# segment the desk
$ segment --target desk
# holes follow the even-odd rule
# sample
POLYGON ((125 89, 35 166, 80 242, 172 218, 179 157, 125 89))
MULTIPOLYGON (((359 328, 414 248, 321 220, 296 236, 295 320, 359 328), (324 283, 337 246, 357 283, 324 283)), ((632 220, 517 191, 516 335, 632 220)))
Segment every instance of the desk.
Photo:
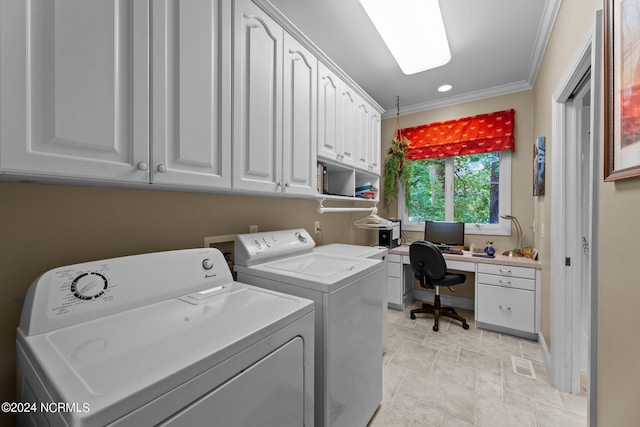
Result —
MULTIPOLYGON (((476 325, 483 328, 536 340, 538 335, 540 318, 539 312, 540 304, 541 263, 525 257, 513 257, 498 255, 492 258, 473 257, 471 252, 465 251, 463 255, 443 254, 449 270, 475 273, 475 290, 474 309, 476 325)), ((389 250, 387 286, 389 307, 402 310, 412 302, 416 295, 414 276, 410 266, 409 253, 409 245, 403 245, 389 250)))

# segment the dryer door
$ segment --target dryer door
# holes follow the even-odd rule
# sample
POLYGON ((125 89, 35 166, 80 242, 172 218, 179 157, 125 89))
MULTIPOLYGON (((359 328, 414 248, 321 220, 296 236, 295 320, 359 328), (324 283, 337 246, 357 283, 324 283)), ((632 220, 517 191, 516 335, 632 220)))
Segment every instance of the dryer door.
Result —
POLYGON ((299 427, 304 425, 304 390, 303 339, 297 337, 252 365, 193 403, 160 425, 161 426, 187 426, 210 425, 230 427, 262 427, 266 426, 299 427))

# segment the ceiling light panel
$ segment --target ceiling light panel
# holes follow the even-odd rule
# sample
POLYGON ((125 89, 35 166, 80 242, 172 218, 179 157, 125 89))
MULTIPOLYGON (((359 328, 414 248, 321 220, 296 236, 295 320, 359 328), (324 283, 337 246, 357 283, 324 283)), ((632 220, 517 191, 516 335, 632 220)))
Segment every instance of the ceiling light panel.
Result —
POLYGON ((408 75, 416 73, 441 66, 449 62, 451 58, 450 51, 438 0, 360 0, 361 4, 404 73, 408 75))

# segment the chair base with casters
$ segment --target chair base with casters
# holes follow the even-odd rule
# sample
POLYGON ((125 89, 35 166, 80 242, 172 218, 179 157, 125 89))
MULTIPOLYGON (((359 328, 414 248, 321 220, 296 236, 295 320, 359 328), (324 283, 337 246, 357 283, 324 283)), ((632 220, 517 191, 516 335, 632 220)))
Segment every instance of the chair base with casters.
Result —
POLYGON ((466 319, 459 315, 453 307, 443 306, 441 304, 440 296, 437 289, 434 300, 434 304, 424 303, 422 304, 422 308, 411 310, 410 317, 414 321, 416 318, 415 314, 434 314, 434 320, 433 331, 437 332, 439 329, 439 319, 441 316, 451 318, 462 322, 463 329, 470 329, 466 319))
POLYGON ((434 321, 433 330, 437 332, 439 329, 439 320, 440 316, 447 317, 460 321, 464 329, 469 329, 467 321, 456 312, 454 308, 450 307, 442 307, 440 299, 439 286, 445 286, 453 290, 449 287, 466 282, 466 275, 448 272, 445 260, 440 251, 433 243, 426 241, 417 241, 410 245, 410 264, 415 277, 419 280, 421 287, 428 289, 435 289, 434 305, 426 303, 422 304, 422 308, 412 310, 410 316, 413 321, 416 313, 425 313, 434 315, 434 321))

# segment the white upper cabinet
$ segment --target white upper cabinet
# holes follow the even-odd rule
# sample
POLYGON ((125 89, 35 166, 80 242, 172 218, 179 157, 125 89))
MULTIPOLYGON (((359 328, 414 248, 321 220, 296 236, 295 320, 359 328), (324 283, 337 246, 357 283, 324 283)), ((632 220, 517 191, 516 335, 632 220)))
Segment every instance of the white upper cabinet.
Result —
POLYGON ((361 170, 376 175, 380 174, 381 141, 380 136, 381 131, 380 127, 381 123, 381 115, 372 106, 360 98, 358 102, 356 123, 357 131, 356 135, 357 147, 356 151, 357 153, 356 167, 361 170))
POLYGON ((2 0, 0 7, 0 26, 3 30, 0 48, 0 61, 2 65, 0 113, 0 169, 5 172, 44 177, 65 177, 124 182, 149 182, 149 53, 148 2, 119 0, 105 1, 65 0, 28 2, 23 0, 2 0))
POLYGON ((230 187, 231 161, 230 144, 231 106, 230 72, 228 67, 223 67, 220 58, 230 58, 229 36, 224 36, 228 19, 222 19, 228 11, 222 10, 222 4, 226 6, 228 2, 217 0, 158 0, 153 3, 152 30, 152 121, 151 134, 153 159, 151 173, 151 183, 205 188, 230 187))
POLYGON ((220 0, 156 0, 151 11, 148 2, 117 0, 90 1, 66 0, 27 2, 20 0, 2 1, 2 25, 12 37, 2 37, 2 133, 0 137, 0 168, 8 173, 129 183, 148 183, 197 189, 226 188, 230 187, 230 72, 221 66, 220 55, 230 55, 230 44, 221 26, 225 21, 220 0))
POLYGON ((366 181, 379 170, 379 141, 380 115, 354 83, 266 0, 0 0, 0 167, 0 179, 66 180, 82 183, 109 183, 121 186, 152 184, 161 188, 209 191, 233 189, 251 193, 313 196, 317 194, 317 160, 332 162, 333 177, 351 183, 342 193, 351 194, 352 182, 366 181), (360 180, 354 178, 356 173, 365 176, 360 180))
POLYGON ((352 88, 343 83, 340 87, 340 103, 339 108, 340 118, 339 123, 338 146, 341 152, 340 161, 346 165, 355 165, 356 157, 355 153, 357 140, 356 141, 357 129, 357 108, 358 96, 352 88))
POLYGON ((368 171, 369 169, 369 153, 371 128, 370 123, 370 117, 371 109, 367 103, 358 97, 356 105, 356 115, 355 119, 356 127, 355 139, 356 143, 356 167, 360 169, 368 171))
POLYGON ((317 191, 316 183, 317 179, 316 169, 317 131, 318 114, 317 109, 317 72, 318 65, 317 58, 286 32, 284 38, 284 63, 283 108, 284 112, 283 141, 283 192, 290 194, 305 194, 314 195, 317 191))
POLYGON ((369 164, 368 171, 376 175, 380 175, 381 171, 381 114, 372 108, 371 109, 369 119, 369 133, 368 158, 369 164))
POLYGON ((314 195, 316 190, 317 74, 317 60, 309 51, 293 38, 284 32, 283 28, 250 0, 236 0, 233 21, 234 26, 233 67, 234 78, 233 93, 234 104, 233 133, 233 188, 257 192, 270 192, 301 195, 314 195))
MULTIPOLYGON (((343 137, 347 124, 345 115, 353 112, 353 94, 337 75, 319 62, 318 86, 318 158, 338 162, 348 166, 353 166, 355 162, 353 151, 353 144, 351 139, 347 140, 343 137), (348 108, 344 111, 343 106, 348 108)), ((352 130, 351 125, 348 130, 352 130)))
POLYGON ((281 192, 283 187, 282 166, 282 105, 283 29, 250 0, 235 0, 233 23, 234 42, 233 51, 233 73, 234 77, 233 90, 234 107, 233 140, 233 188, 263 192, 281 192))

